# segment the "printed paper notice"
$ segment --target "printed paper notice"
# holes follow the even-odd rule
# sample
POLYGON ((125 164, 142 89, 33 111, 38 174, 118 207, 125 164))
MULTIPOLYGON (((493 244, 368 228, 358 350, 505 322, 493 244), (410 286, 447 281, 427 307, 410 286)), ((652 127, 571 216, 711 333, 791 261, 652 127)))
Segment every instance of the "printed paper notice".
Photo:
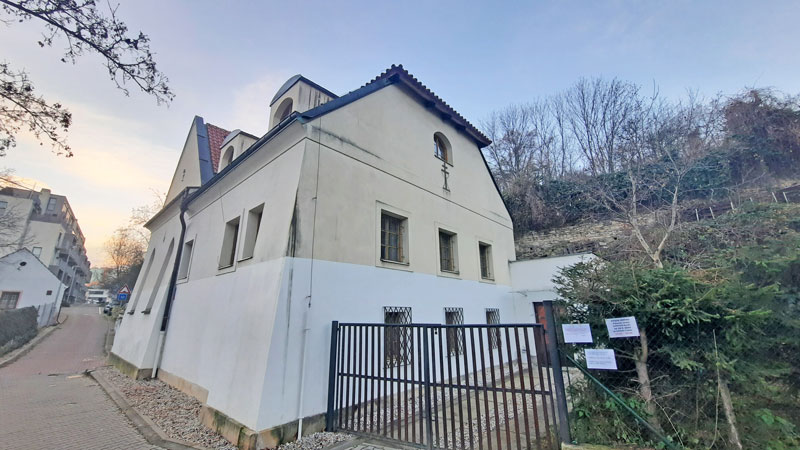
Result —
POLYGON ((610 349, 584 349, 586 364, 588 369, 617 370, 617 368, 614 350, 610 349))
POLYGON ((590 326, 589 324, 562 324, 563 335, 565 343, 593 343, 590 326))
POLYGON ((610 339, 611 338, 639 337, 640 334, 635 317, 622 317, 620 318, 614 318, 606 319, 606 323, 610 339))

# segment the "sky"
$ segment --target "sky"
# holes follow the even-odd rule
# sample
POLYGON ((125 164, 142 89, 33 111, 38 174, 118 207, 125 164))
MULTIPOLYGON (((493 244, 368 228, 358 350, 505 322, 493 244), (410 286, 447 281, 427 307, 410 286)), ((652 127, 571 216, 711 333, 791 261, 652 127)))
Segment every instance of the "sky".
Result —
POLYGON ((745 87, 769 87, 795 94, 800 93, 800 1, 579 1, 495 2, 448 1, 402 2, 119 0, 118 14, 132 31, 142 31, 149 36, 159 69, 166 73, 177 98, 167 107, 157 105, 153 98, 132 89, 128 98, 111 82, 99 56, 85 55, 74 64, 59 61, 65 42, 56 40, 52 48, 39 48, 40 22, 0 24, 0 58, 16 69, 26 69, 36 89, 50 101, 63 103, 74 115, 68 138, 75 157, 57 156, 27 135, 18 136, 18 146, 0 158, 0 168, 12 169, 17 176, 67 196, 87 240, 87 250, 94 267, 105 263, 103 244, 116 228, 126 224, 133 208, 154 202, 153 191, 166 192, 194 116, 229 130, 239 128, 259 136, 268 130, 268 102, 284 81, 298 72, 339 95, 360 87, 393 64, 401 64, 475 125, 493 110, 560 92, 582 77, 616 77, 658 89, 666 97, 679 98, 691 89, 705 95, 734 94, 745 87))

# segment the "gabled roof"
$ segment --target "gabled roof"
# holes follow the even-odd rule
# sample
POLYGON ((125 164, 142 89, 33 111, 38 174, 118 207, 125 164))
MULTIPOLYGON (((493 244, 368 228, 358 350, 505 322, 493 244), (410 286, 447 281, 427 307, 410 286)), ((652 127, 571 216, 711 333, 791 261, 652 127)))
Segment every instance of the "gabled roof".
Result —
POLYGON ((300 114, 301 119, 313 119, 328 113, 353 102, 382 88, 397 83, 403 84, 420 97, 427 107, 436 110, 443 120, 451 122, 456 129, 463 132, 473 139, 480 148, 490 145, 491 141, 485 135, 428 88, 407 71, 400 65, 392 65, 390 68, 362 87, 343 96, 300 114))
POLYGON ((308 84, 324 93, 332 98, 338 98, 338 95, 335 94, 314 82, 299 74, 297 74, 287 80, 279 89, 275 95, 270 102, 270 107, 293 86, 298 82, 302 81, 308 84))

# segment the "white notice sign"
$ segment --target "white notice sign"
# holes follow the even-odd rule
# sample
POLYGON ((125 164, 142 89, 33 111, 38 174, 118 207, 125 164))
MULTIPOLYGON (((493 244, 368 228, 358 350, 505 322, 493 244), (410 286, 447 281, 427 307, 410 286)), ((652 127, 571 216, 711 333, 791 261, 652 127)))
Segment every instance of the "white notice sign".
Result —
POLYGON ((614 350, 610 349, 584 349, 587 368, 591 369, 612 370, 617 370, 617 368, 614 350))
POLYGON ((589 324, 562 324, 563 335, 565 343, 593 343, 590 326, 589 324))
POLYGON ((639 330, 636 321, 635 317, 622 317, 620 318, 616 318, 606 319, 606 323, 610 339, 611 338, 637 337, 640 336, 639 330))

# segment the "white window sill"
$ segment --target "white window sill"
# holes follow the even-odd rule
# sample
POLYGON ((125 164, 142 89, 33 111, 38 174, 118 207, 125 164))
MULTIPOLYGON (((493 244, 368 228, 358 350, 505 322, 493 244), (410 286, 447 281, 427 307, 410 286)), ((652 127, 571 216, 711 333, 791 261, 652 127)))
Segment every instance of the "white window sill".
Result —
POLYGON ((411 271, 409 262, 401 262, 383 259, 379 259, 376 265, 378 267, 390 269, 407 271, 411 271))

